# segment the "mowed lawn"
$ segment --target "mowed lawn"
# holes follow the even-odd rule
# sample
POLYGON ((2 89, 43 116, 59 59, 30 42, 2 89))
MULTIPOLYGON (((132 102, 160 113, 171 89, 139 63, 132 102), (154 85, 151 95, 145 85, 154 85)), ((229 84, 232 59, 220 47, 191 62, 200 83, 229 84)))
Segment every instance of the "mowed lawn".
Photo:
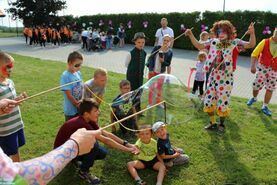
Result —
POLYGON ((22 34, 20 30, 18 34, 15 32, 1 32, 0 30, 0 38, 1 38, 16 37, 17 35, 22 36, 22 34))
MULTIPOLYGON (((247 184, 251 185, 260 184, 277 184, 277 105, 270 105, 272 111, 274 116, 272 118, 264 116, 260 110, 261 102, 256 103, 252 108, 248 108, 245 103, 247 99, 232 97, 231 105, 232 109, 231 115, 226 121, 227 130, 224 136, 220 136, 215 133, 205 131, 202 127, 208 123, 208 116, 201 111, 190 108, 179 109, 173 117, 181 119, 179 124, 172 124, 167 127, 171 135, 171 142, 176 146, 183 148, 190 157, 191 161, 189 165, 174 167, 169 169, 164 181, 164 185, 209 184, 207 185, 236 184, 247 184), (184 117, 186 121, 182 120, 184 117)), ((20 105, 25 126, 26 145, 21 148, 21 157, 25 160, 45 154, 52 149, 55 136, 60 126, 63 124, 64 120, 62 104, 63 99, 60 89, 29 100, 20 105)), ((61 73, 66 69, 66 64, 58 62, 42 60, 34 58, 13 55, 16 61, 12 76, 18 93, 25 91, 30 95, 58 86, 61 73)), ((109 153, 106 159, 102 161, 96 161, 95 165, 91 170, 91 172, 101 178, 104 185, 131 185, 134 183, 127 170, 126 163, 132 159, 132 155, 113 149, 109 149, 109 153)), ((67 185, 86 184, 79 179, 74 168, 69 164, 56 179, 49 184, 54 185, 67 185)), ((119 81, 125 77, 125 75, 109 72, 109 78, 106 93, 104 98, 106 102, 111 102, 114 97, 119 93, 118 86, 119 81)), ((154 185, 156 179, 157 173, 150 170, 143 170, 138 173, 149 185, 154 185)), ((103 126, 109 124, 109 107, 102 103, 101 108, 100 125, 103 126)), ((92 76, 94 69, 86 67, 82 67, 83 80, 88 80, 92 76)), ((135 137, 131 141, 135 142, 135 137)))

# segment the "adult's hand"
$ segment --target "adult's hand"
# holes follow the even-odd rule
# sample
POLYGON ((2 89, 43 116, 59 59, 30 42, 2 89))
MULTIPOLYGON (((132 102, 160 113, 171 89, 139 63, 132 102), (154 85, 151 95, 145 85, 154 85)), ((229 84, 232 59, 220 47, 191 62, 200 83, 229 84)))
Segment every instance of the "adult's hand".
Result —
POLYGON ((79 129, 74 133, 72 134, 70 138, 74 140, 78 143, 79 147, 79 155, 82 155, 87 153, 90 152, 94 145, 96 141, 95 137, 101 135, 101 131, 100 130, 90 131, 92 130, 87 130, 84 128, 80 129, 79 129))

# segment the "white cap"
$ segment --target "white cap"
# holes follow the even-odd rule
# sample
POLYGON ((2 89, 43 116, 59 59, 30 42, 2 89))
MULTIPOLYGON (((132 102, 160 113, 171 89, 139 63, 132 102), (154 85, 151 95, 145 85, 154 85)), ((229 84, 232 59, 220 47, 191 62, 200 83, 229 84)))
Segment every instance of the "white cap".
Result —
POLYGON ((159 121, 155 123, 154 124, 152 127, 152 131, 155 132, 160 128, 163 126, 165 126, 165 123, 161 121, 159 121))

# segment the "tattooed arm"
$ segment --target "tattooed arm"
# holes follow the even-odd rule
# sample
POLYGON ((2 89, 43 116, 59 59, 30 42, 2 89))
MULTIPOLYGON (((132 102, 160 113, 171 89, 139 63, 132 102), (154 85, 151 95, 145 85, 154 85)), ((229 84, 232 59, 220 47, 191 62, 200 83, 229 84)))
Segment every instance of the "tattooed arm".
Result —
POLYGON ((69 162, 77 156, 78 151, 78 147, 76 143, 72 140, 68 140, 65 144, 43 156, 34 159, 19 163, 16 163, 16 165, 19 169, 19 175, 23 177, 29 184, 46 184, 54 178, 69 162))
POLYGON ((18 174, 24 178, 28 183, 28 184, 41 185, 47 184, 50 181, 73 159, 78 155, 82 155, 88 153, 93 147, 95 143, 95 137, 101 134, 100 130, 93 131, 82 128, 77 131, 71 135, 70 139, 58 148, 48 153, 43 156, 23 162, 15 163, 16 168, 19 170, 18 174))

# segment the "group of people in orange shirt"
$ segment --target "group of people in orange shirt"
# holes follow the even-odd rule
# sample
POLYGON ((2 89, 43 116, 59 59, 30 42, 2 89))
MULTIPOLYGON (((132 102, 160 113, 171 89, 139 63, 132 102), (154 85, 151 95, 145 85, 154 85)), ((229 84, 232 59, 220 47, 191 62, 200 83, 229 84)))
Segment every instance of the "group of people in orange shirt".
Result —
POLYGON ((23 31, 24 37, 25 35, 25 40, 26 44, 35 45, 41 44, 39 45, 45 47, 46 42, 50 43, 50 42, 56 46, 58 43, 59 47, 61 43, 70 43, 72 40, 73 35, 73 31, 67 26, 62 26, 58 28, 54 28, 50 26, 49 27, 41 26, 36 26, 32 27, 25 27, 23 31), (28 41, 29 38, 29 43, 28 41))

